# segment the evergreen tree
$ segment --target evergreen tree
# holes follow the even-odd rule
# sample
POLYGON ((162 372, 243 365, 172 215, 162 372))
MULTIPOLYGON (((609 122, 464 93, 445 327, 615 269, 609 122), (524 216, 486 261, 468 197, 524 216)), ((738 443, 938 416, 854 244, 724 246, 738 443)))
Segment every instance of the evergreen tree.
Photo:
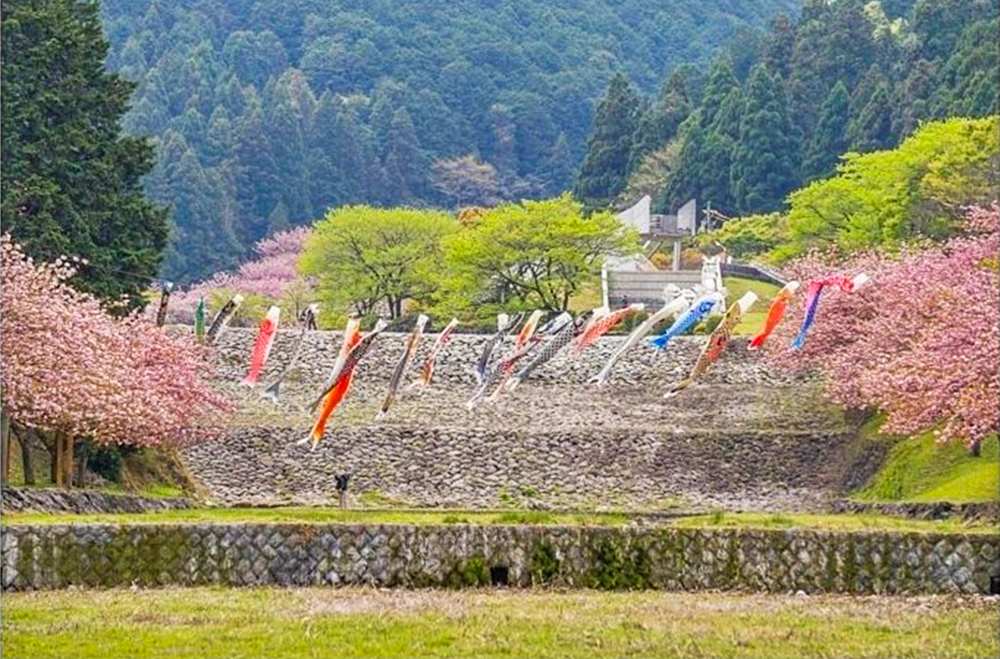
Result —
POLYGON ((818 117, 819 106, 828 93, 830 86, 836 82, 825 77, 829 57, 836 56, 825 49, 831 18, 831 11, 825 0, 807 0, 795 32, 795 40, 788 69, 789 75, 787 82, 789 107, 795 130, 803 139, 811 135, 818 117))
POLYGON ((883 82, 876 88, 860 111, 851 121, 848 130, 848 137, 852 151, 864 152, 878 150, 892 146, 893 140, 891 129, 891 109, 889 105, 889 99, 888 86, 883 82))
POLYGON ((713 124, 716 114, 732 91, 739 88, 739 84, 733 72, 731 64, 727 58, 719 58, 713 61, 705 88, 701 104, 701 127, 706 128, 713 124))
POLYGON ((840 154, 846 152, 848 147, 847 131, 850 114, 850 98, 843 81, 838 81, 826 98, 821 108, 816 128, 805 149, 802 170, 806 180, 828 177, 835 172, 835 165, 840 154))
POLYGON ((569 189, 573 183, 574 158, 566 134, 561 132, 551 150, 545 170, 545 176, 548 187, 548 194, 557 195, 569 189))
POLYGON ((221 221, 227 214, 220 212, 220 205, 225 203, 225 196, 199 162, 197 156, 179 132, 167 131, 159 150, 159 160, 155 175, 148 182, 151 195, 169 205, 171 210, 172 238, 164 274, 168 278, 180 284, 189 283, 195 277, 235 266, 244 253, 230 223, 221 221))
POLYGON ((797 185, 798 149, 793 138, 781 81, 773 76, 761 65, 754 69, 747 87, 745 108, 740 127, 740 137, 733 155, 731 174, 733 193, 740 212, 750 214, 775 210, 781 206, 786 195, 797 185))
POLYGON ((786 15, 781 14, 771 22, 769 34, 763 48, 762 61, 772 73, 779 75, 786 81, 789 77, 791 60, 796 38, 796 27, 786 15))
POLYGON ((618 72, 611 80, 606 94, 599 104, 588 141, 587 153, 575 185, 574 194, 590 210, 607 207, 627 185, 633 140, 638 122, 639 100, 625 76, 618 72))
POLYGON ((246 113, 239 119, 236 132, 235 161, 235 171, 238 193, 238 201, 243 214, 239 229, 239 239, 243 245, 252 245, 266 235, 267 218, 282 196, 283 189, 282 178, 265 129, 264 112, 259 98, 252 88, 248 88, 246 113))
POLYGON ((394 113, 387 139, 387 151, 383 164, 389 184, 386 191, 389 202, 393 204, 411 203, 422 195, 426 177, 426 167, 411 117, 405 108, 400 108, 394 113))
POLYGON ((691 102, 686 89, 686 79, 682 71, 674 71, 665 84, 657 102, 644 113, 639 122, 634 142, 630 170, 634 171, 642 159, 649 153, 665 145, 674 138, 681 123, 691 112, 691 102))
POLYGON ((73 283, 108 300, 128 294, 132 305, 142 304, 141 293, 156 275, 168 237, 167 212, 146 200, 139 180, 154 166, 153 150, 147 139, 121 136, 121 121, 135 85, 103 70, 109 44, 103 39, 96 3, 56 0, 40 4, 24 0, 4 0, 2 20, 2 137, 0 173, 0 217, 5 230, 11 232, 31 256, 48 261, 63 255, 75 255, 90 260, 73 283))
POLYGON ((894 136, 901 138, 910 135, 921 120, 931 117, 931 100, 936 77, 933 64, 920 58, 912 67, 906 78, 894 86, 891 113, 891 131, 894 136))

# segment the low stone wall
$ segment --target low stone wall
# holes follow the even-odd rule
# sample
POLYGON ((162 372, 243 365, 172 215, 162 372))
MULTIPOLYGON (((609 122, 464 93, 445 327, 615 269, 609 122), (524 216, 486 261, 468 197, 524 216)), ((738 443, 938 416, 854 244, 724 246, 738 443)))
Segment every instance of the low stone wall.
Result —
POLYGON ((112 494, 103 492, 83 490, 69 490, 42 488, 11 488, 2 489, 2 509, 6 512, 24 512, 28 511, 58 513, 134 513, 191 508, 194 504, 186 498, 154 498, 125 494, 112 494))
POLYGON ((838 500, 831 507, 831 513, 876 513, 916 519, 937 520, 956 517, 965 520, 975 520, 1000 525, 1000 503, 994 502, 956 504, 947 502, 921 503, 895 503, 863 502, 847 500, 838 500))
POLYGON ((569 527, 353 525, 7 525, 1 531, 3 590, 51 589, 72 586, 106 587, 222 584, 236 586, 301 586, 359 584, 406 587, 487 585, 494 583, 522 586, 543 584, 620 589, 651 588, 674 590, 731 589, 766 592, 935 593, 989 593, 991 576, 999 573, 1000 536, 979 534, 956 535, 760 530, 721 530, 644 527, 569 527))

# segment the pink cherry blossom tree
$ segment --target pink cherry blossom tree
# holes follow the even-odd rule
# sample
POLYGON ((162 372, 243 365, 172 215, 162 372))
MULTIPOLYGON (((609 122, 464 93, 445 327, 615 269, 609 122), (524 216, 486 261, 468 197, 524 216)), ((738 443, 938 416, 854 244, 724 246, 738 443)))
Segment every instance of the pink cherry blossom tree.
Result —
POLYGON ((65 281, 75 273, 71 263, 61 260, 51 264, 33 262, 7 235, 0 239, 0 303, 4 312, 0 316, 0 389, 4 419, 72 442, 73 438, 85 438, 96 443, 171 447, 198 440, 207 433, 212 417, 227 409, 229 404, 206 383, 210 368, 207 352, 189 337, 168 335, 138 313, 120 317, 111 316, 96 298, 71 288, 65 281))
MULTIPOLYGON (((219 272, 207 280, 194 285, 185 291, 176 291, 171 295, 166 322, 180 324, 192 324, 195 311, 199 300, 203 295, 210 307, 217 308, 234 294, 239 293, 245 297, 242 315, 257 322, 269 305, 276 304, 282 307, 286 317, 293 317, 310 302, 311 284, 297 273, 297 263, 305 242, 312 230, 307 227, 300 227, 275 234, 258 242, 254 249, 257 258, 242 264, 235 272, 219 272)), ((147 313, 156 313, 152 309, 147 313)))
POLYGON ((968 208, 964 234, 940 245, 927 243, 911 247, 898 254, 870 253, 857 255, 844 262, 829 254, 813 254, 790 265, 788 274, 803 281, 834 272, 869 274, 871 283, 850 295, 833 289, 823 292, 816 321, 803 349, 793 353, 787 347, 802 321, 802 304, 793 307, 771 343, 767 352, 779 363, 792 368, 819 368, 825 373, 826 391, 832 400, 846 407, 879 409, 887 415, 884 431, 911 434, 934 428, 942 441, 963 440, 974 450, 986 435, 997 432, 1000 413, 1000 312, 997 301, 1000 290, 997 255, 1000 248, 1000 209, 995 202, 990 208, 968 208))

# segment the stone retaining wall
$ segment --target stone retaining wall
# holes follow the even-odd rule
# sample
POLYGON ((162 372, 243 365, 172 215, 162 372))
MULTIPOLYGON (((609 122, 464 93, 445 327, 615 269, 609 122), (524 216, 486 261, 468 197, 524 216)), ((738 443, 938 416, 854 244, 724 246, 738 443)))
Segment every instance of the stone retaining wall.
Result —
MULTIPOLYGON (((219 439, 183 450, 184 462, 211 502, 225 504, 326 503, 337 500, 333 474, 350 473, 355 501, 418 506, 493 507, 513 502, 538 507, 615 507, 647 510, 675 503, 736 509, 802 509, 823 507, 839 484, 831 473, 853 431, 840 414, 822 402, 816 382, 773 370, 760 355, 746 352, 745 341, 736 340, 702 382, 669 401, 662 396, 668 385, 686 376, 698 356, 704 337, 680 337, 666 352, 639 344, 620 361, 611 384, 599 388, 588 382, 625 338, 604 336, 577 358, 566 349, 513 392, 470 411, 464 406, 475 387, 472 370, 487 336, 458 334, 440 354, 431 388, 402 389, 388 417, 374 420, 407 335, 393 332, 380 337, 359 367, 350 394, 328 424, 325 440, 315 452, 297 443, 308 435, 314 417, 303 411, 327 374, 341 339, 340 332, 308 333, 300 371, 284 383, 277 405, 239 386, 252 348, 253 329, 234 329, 225 334, 216 351, 217 385, 231 391, 240 405, 231 427, 219 439)), ((280 331, 262 383, 282 371, 294 347, 296 331, 280 331)), ((433 333, 424 339, 403 382, 414 379, 434 338, 433 333)))
POLYGON ((935 593, 990 593, 990 577, 999 573, 1000 536, 975 534, 957 535, 760 530, 722 530, 639 527, 614 528, 570 527, 351 525, 7 525, 1 531, 3 590, 51 589, 72 586, 106 587, 222 584, 236 586, 301 586, 358 584, 405 587, 545 584, 605 588, 654 588, 674 590, 731 589, 768 592, 935 593))
POLYGON ((838 500, 831 507, 831 513, 876 513, 916 519, 937 520, 955 517, 965 520, 975 520, 1000 525, 1000 504, 993 502, 959 504, 946 502, 922 503, 898 503, 864 502, 848 500, 838 500))
POLYGON ((5 487, 2 491, 2 509, 6 512, 24 512, 28 511, 58 513, 62 512, 75 513, 132 513, 149 512, 173 509, 184 509, 193 507, 192 502, 184 498, 154 498, 125 494, 113 494, 90 490, 68 490, 44 488, 25 488, 5 487))

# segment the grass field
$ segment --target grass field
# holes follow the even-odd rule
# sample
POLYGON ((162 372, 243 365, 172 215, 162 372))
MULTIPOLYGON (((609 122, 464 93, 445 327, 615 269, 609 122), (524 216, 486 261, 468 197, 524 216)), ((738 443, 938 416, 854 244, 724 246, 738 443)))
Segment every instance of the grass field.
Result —
POLYGON ((23 659, 35 657, 508 657, 782 657, 996 657, 999 651, 995 603, 985 599, 750 595, 710 593, 473 590, 465 591, 342 589, 245 589, 191 588, 158 590, 64 591, 4 595, 2 634, 4 657, 23 659))
POLYGON ((757 294, 758 299, 754 305, 742 319, 733 334, 740 335, 751 335, 756 333, 762 326, 772 299, 781 288, 774 285, 759 281, 735 277, 725 277, 722 282, 727 290, 727 302, 731 304, 742 297, 745 292, 752 291, 757 294))
POLYGON ((1000 500, 1000 445, 996 436, 992 436, 982 444, 980 456, 975 457, 960 443, 938 444, 931 432, 905 438, 878 435, 877 430, 880 420, 874 420, 863 428, 867 441, 894 442, 887 461, 866 487, 856 493, 854 498, 867 501, 902 501, 925 502, 946 501, 956 503, 985 502, 1000 500))
MULTIPOLYGON (((93 523, 309 523, 369 524, 478 524, 600 526, 621 526, 634 520, 637 516, 624 513, 557 513, 521 510, 478 512, 462 511, 364 510, 343 510, 335 508, 300 507, 296 508, 231 508, 174 510, 146 513, 98 514, 46 513, 4 513, 4 524, 93 523)), ((667 519, 649 520, 660 524, 690 527, 786 529, 804 528, 846 531, 881 530, 946 533, 952 532, 997 532, 993 526, 965 523, 957 519, 937 520, 916 520, 873 514, 843 514, 839 515, 747 513, 715 513, 667 519)))

